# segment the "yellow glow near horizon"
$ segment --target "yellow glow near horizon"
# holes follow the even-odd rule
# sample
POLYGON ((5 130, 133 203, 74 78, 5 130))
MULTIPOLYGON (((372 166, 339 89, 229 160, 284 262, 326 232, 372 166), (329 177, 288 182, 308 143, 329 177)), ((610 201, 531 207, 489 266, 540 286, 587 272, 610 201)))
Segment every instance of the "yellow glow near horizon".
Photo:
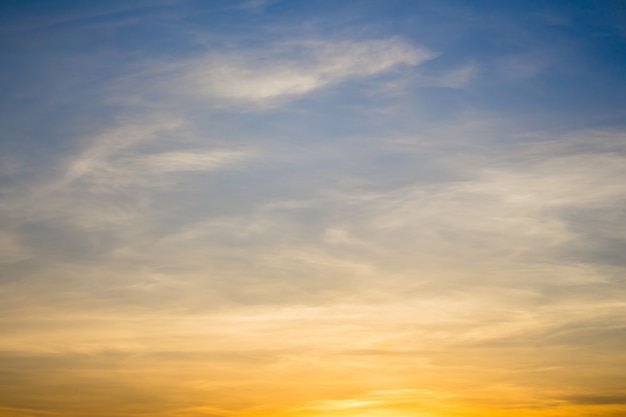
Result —
MULTIPOLYGON (((590 365, 571 368, 572 361, 582 361, 581 355, 567 346, 532 347, 532 343, 498 344, 502 337, 512 338, 547 325, 530 316, 508 317, 505 323, 492 317, 480 322, 481 310, 474 311, 461 300, 450 300, 450 311, 446 311, 444 300, 426 305, 440 308, 440 313, 425 312, 424 305, 408 300, 403 304, 356 304, 340 306, 234 309, 211 315, 145 317, 128 320, 120 316, 75 318, 23 319, 21 330, 3 339, 2 351, 22 351, 14 366, 37 361, 38 371, 28 383, 31 392, 45 392, 64 406, 57 411, 64 416, 132 414, 171 417, 198 417, 212 415, 239 417, 405 416, 412 417, 466 417, 499 415, 549 417, 582 417, 591 412, 609 416, 620 414, 621 405, 593 404, 594 396, 589 396, 589 404, 573 406, 566 399, 576 397, 585 398, 588 380, 598 378, 609 390, 611 378, 617 383, 619 376, 617 370, 604 368, 602 358, 585 356, 590 365), (98 414, 108 404, 117 408, 98 414), (465 312, 465 317, 458 317, 457 308, 465 312)), ((4 395, 25 396, 17 386, 4 395)), ((6 410, 1 415, 11 416, 16 410, 6 410)), ((54 415, 54 406, 46 402, 54 415)))

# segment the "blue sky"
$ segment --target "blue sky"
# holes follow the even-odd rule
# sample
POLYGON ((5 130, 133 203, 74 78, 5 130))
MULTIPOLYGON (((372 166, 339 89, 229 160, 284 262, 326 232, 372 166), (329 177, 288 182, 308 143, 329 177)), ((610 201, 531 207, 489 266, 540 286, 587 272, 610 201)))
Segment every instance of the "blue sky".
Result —
POLYGON ((161 1, 4 1, 0 7, 0 184, 1 324, 8 336, 1 338, 0 416, 141 416, 311 416, 322 415, 485 416, 513 409, 526 416, 617 416, 624 412, 626 389, 619 371, 624 365, 626 194, 626 6, 621 1, 428 1, 167 0, 161 1))

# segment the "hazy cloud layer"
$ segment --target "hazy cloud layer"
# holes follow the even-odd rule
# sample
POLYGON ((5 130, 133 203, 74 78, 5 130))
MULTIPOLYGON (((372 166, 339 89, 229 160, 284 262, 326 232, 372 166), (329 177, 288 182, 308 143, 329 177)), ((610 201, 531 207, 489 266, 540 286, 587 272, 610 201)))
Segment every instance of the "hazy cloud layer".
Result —
MULTIPOLYGON (((0 249, 0 416, 161 416, 165 417, 340 416, 619 416, 626 409, 623 380, 626 304, 624 283, 626 239, 626 143, 618 64, 589 49, 596 41, 579 27, 576 18, 605 19, 572 6, 547 10, 442 6, 408 5, 402 2, 346 2, 341 6, 312 2, 252 1, 211 3, 170 2, 149 7, 69 8, 68 13, 6 9, 14 25, 3 42, 22 55, 1 54, 13 68, 2 74, 10 98, 1 102, 6 123, 1 150, 0 249), (80 64, 67 73, 52 65, 68 57, 80 64), (110 65, 84 73, 92 59, 110 65)), ((606 30, 605 53, 614 42, 607 22, 598 21, 606 30)))

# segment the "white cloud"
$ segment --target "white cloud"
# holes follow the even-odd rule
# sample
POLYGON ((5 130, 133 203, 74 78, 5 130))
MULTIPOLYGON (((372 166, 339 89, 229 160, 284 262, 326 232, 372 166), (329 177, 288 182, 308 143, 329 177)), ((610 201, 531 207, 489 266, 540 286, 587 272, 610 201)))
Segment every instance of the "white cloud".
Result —
MULTIPOLYGON (((14 187, 5 191, 8 197, 0 209, 6 215, 11 216, 15 224, 44 221, 66 223, 78 228, 103 229, 123 225, 127 227, 125 233, 140 228, 152 212, 154 195, 162 191, 171 190, 172 184, 167 175, 178 173, 212 172, 239 167, 257 155, 249 150, 200 145, 186 123, 179 119, 160 117, 140 123, 122 125, 82 139, 82 149, 58 159, 55 164, 48 166, 38 180, 26 182, 20 187, 14 187)), ((17 241, 6 238, 0 241, 0 245, 5 247, 8 259, 13 259, 26 252, 17 249, 17 241)))
POLYGON ((256 10, 261 9, 279 1, 281 0, 249 0, 245 2, 240 6, 241 9, 256 10))
POLYGON ((59 181, 54 183, 54 187, 62 188, 82 178, 90 176, 105 176, 111 172, 111 159, 136 146, 160 139, 165 134, 175 131, 180 135, 183 124, 181 120, 172 119, 168 120, 152 121, 148 123, 138 123, 125 125, 109 129, 87 140, 88 145, 79 153, 68 158, 67 166, 64 174, 59 181))
POLYGON ((192 152, 165 152, 138 157, 131 163, 132 167, 139 172, 150 173, 160 173, 194 171, 211 171, 229 166, 248 159, 252 155, 248 152, 231 150, 199 150, 192 152))
POLYGON ((65 172, 57 182, 53 182, 55 189, 66 189, 70 187, 91 186, 93 191, 99 187, 111 187, 118 189, 131 185, 147 185, 154 181, 154 174, 165 174, 179 172, 213 171, 230 167, 248 160, 255 154, 248 150, 198 147, 183 143, 190 135, 183 121, 166 121, 160 123, 140 125, 123 126, 97 136, 86 149, 68 160, 65 172), (142 145, 159 143, 177 150, 161 152, 144 149, 142 145))
POLYGON ((414 46, 397 38, 389 39, 357 42, 353 41, 326 42, 316 41, 287 43, 268 49, 239 54, 215 55, 198 64, 188 77, 189 86, 197 94, 238 102, 247 102, 260 103, 283 97, 302 95, 323 87, 339 83, 351 79, 366 77, 387 72, 399 65, 415 66, 433 57, 431 52, 414 46))

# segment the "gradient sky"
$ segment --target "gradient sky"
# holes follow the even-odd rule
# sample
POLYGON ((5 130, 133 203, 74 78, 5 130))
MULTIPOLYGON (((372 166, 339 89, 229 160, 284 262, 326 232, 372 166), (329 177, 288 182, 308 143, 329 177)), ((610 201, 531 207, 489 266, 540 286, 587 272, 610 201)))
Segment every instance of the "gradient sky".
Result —
POLYGON ((626 412, 626 3, 622 1, 303 0, 21 1, 0 2, 0 417, 623 417, 626 412))

